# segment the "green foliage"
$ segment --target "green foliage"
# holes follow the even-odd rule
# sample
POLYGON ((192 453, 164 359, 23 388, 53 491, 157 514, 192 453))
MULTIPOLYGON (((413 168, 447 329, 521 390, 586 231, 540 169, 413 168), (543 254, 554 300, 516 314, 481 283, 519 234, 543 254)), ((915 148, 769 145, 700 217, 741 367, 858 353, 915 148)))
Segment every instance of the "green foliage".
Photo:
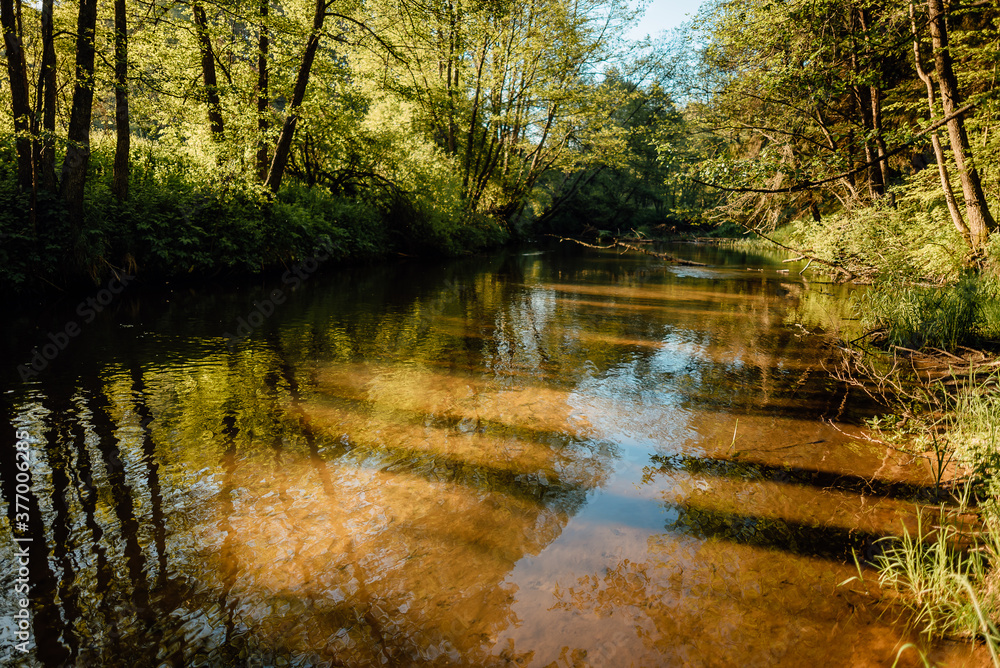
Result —
POLYGON ((62 271, 67 252, 73 246, 67 247, 67 239, 71 238, 71 231, 65 220, 65 212, 61 201, 47 193, 39 193, 38 207, 45 224, 40 224, 39 219, 32 224, 30 213, 30 194, 18 192, 16 185, 16 164, 12 146, 0 145, 0 288, 16 291, 22 291, 36 287, 35 282, 39 275, 51 277, 58 276, 62 271))
POLYGON ((937 282, 956 279, 964 269, 967 249, 951 222, 934 170, 925 169, 906 184, 893 189, 895 208, 883 200, 869 206, 845 210, 816 222, 811 219, 799 219, 780 229, 775 239, 797 248, 808 248, 818 257, 836 262, 857 277, 873 280, 880 278, 886 281, 930 281, 937 282))
POLYGON ((80 271, 97 281, 114 269, 135 272, 147 277, 257 272, 313 255, 320 246, 333 249, 333 257, 359 259, 378 257, 399 250, 429 254, 463 254, 503 243, 507 234, 492 220, 481 216, 464 223, 453 211, 432 206, 430 197, 414 205, 401 197, 395 207, 368 198, 333 195, 323 187, 292 183, 273 198, 254 182, 226 178, 188 153, 161 143, 137 141, 134 148, 130 197, 124 204, 117 201, 110 190, 114 144, 99 137, 93 144, 84 219, 78 234, 65 221, 61 200, 42 191, 35 230, 29 225, 29 196, 17 192, 12 151, 0 157, 0 286, 19 291, 39 290, 39 284, 69 284, 80 271))
POLYGON ((930 347, 954 351, 959 346, 981 345, 996 329, 998 323, 987 318, 995 309, 1000 296, 989 282, 974 274, 967 274, 956 283, 945 286, 925 286, 882 281, 864 293, 858 302, 858 310, 862 320, 862 326, 870 330, 883 330, 888 344, 914 349, 930 347), (987 304, 992 305, 988 311, 982 307, 987 304))
POLYGON ((594 229, 619 231, 619 235, 644 228, 646 236, 675 234, 700 221, 700 205, 704 200, 704 193, 689 182, 687 172, 693 162, 702 159, 697 153, 700 148, 686 137, 687 124, 668 94, 657 85, 643 86, 623 78, 619 72, 607 72, 600 86, 609 96, 625 101, 610 114, 618 144, 614 150, 608 145, 587 145, 580 148, 580 163, 575 170, 567 172, 553 171, 541 180, 542 188, 549 196, 540 208, 543 213, 533 230, 561 234, 592 233, 594 229))

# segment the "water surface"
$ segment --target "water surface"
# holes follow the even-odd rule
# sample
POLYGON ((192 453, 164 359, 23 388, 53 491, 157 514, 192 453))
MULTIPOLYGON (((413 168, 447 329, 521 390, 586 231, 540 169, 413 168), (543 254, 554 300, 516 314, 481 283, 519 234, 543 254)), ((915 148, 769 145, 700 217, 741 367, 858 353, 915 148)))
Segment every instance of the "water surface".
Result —
MULTIPOLYGON (((409 261, 380 267, 276 277, 238 288, 204 285, 155 294, 123 293, 88 323, 70 305, 10 323, 3 332, 5 360, 2 554, 9 565, 30 536, 31 652, 21 655, 12 641, 18 604, 13 594, 2 598, 5 662, 52 666, 476 665, 645 666, 891 665, 901 645, 915 641, 935 662, 972 666, 983 659, 963 644, 927 644, 907 631, 889 597, 867 576, 843 585, 878 548, 878 539, 914 524, 914 506, 930 498, 926 468, 850 436, 875 409, 825 371, 838 360, 831 334, 847 325, 846 290, 764 254, 684 245, 670 250, 709 265, 679 268, 647 256, 560 249, 477 258, 437 266, 409 261), (14 368, 74 319, 82 330, 45 369, 24 383, 14 368), (34 455, 25 526, 15 514, 18 430, 34 455)), ((9 593, 19 573, 10 565, 0 577, 9 593)), ((917 665, 916 652, 908 651, 902 664, 917 665)))

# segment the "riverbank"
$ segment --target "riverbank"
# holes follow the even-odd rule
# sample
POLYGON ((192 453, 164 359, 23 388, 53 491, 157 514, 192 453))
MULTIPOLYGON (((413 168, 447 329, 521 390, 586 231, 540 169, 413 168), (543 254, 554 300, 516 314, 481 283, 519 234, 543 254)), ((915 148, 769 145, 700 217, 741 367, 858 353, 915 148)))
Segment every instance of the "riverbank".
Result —
POLYGON ((509 232, 496 221, 483 216, 465 217, 421 193, 399 191, 334 193, 325 188, 291 184, 273 196, 260 185, 227 176, 224 169, 204 166, 183 156, 152 147, 133 152, 131 192, 127 201, 117 201, 111 191, 111 154, 96 146, 82 222, 71 224, 61 199, 49 193, 38 192, 32 207, 32 196, 15 188, 12 156, 0 156, 0 290, 9 297, 28 298, 90 290, 114 278, 128 276, 155 283, 192 277, 207 278, 248 275, 284 269, 322 253, 338 261, 366 261, 399 255, 456 256, 496 247, 509 240, 509 232))
POLYGON ((974 638, 986 644, 997 666, 1000 611, 1000 455, 1000 256, 995 239, 984 258, 966 258, 944 219, 928 218, 917 235, 904 219, 909 202, 902 201, 900 211, 871 208, 846 213, 820 223, 802 220, 775 231, 774 237, 782 243, 825 258, 870 286, 854 300, 853 309, 863 333, 843 342, 844 359, 836 374, 867 392, 887 407, 887 414, 869 422, 869 437, 926 461, 936 482, 939 515, 882 552, 876 560, 880 585, 894 591, 911 612, 913 625, 926 635, 974 638), (885 222, 880 226, 870 224, 875 217, 885 222))

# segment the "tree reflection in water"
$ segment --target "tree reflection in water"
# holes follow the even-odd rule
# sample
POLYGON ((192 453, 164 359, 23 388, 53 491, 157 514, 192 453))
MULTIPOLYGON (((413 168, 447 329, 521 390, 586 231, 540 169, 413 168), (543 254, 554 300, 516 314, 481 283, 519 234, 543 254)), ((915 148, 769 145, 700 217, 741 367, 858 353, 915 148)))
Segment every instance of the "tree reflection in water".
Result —
MULTIPOLYGON (((125 302, 80 338, 80 349, 31 385, 0 396, 12 425, 31 433, 36 459, 30 523, 34 649, 25 665, 612 665, 801 665, 826 656, 827 663, 882 664, 908 636, 886 616, 876 591, 835 585, 854 574, 849 554, 893 530, 923 492, 908 468, 871 449, 852 449, 820 417, 855 421, 862 410, 820 371, 829 349, 801 332, 833 324, 843 299, 772 272, 742 272, 756 258, 710 250, 712 267, 681 270, 639 258, 594 254, 575 257, 513 256, 438 269, 405 265, 310 281, 240 347, 228 351, 222 334, 248 303, 246 293, 173 295, 170 302, 125 302), (738 418, 738 455, 728 448, 738 418)), ((0 452, 5 518, 1 550, 13 557, 13 428, 0 452)), ((939 656, 959 656, 962 648, 940 646, 939 656)))

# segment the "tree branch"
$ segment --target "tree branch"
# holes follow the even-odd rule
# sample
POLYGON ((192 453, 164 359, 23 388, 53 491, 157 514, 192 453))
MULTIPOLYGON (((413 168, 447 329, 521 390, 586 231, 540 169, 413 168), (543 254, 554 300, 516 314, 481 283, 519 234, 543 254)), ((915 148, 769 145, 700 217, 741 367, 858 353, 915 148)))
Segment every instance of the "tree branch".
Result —
POLYGON ((545 236, 556 238, 561 241, 571 241, 586 247, 596 249, 610 249, 618 247, 648 255, 670 262, 681 265, 690 266, 709 266, 707 264, 682 259, 666 254, 648 250, 615 239, 611 244, 604 246, 589 244, 580 240, 547 233, 545 236))
POLYGON ((853 169, 827 178, 814 181, 806 181, 785 188, 773 189, 741 188, 728 187, 717 184, 705 182, 692 177, 692 181, 697 184, 729 192, 770 194, 789 193, 805 190, 857 174, 907 149, 920 137, 945 125, 950 121, 966 113, 980 104, 975 102, 966 105, 947 116, 937 121, 914 135, 900 146, 888 152, 876 159, 853 169))

